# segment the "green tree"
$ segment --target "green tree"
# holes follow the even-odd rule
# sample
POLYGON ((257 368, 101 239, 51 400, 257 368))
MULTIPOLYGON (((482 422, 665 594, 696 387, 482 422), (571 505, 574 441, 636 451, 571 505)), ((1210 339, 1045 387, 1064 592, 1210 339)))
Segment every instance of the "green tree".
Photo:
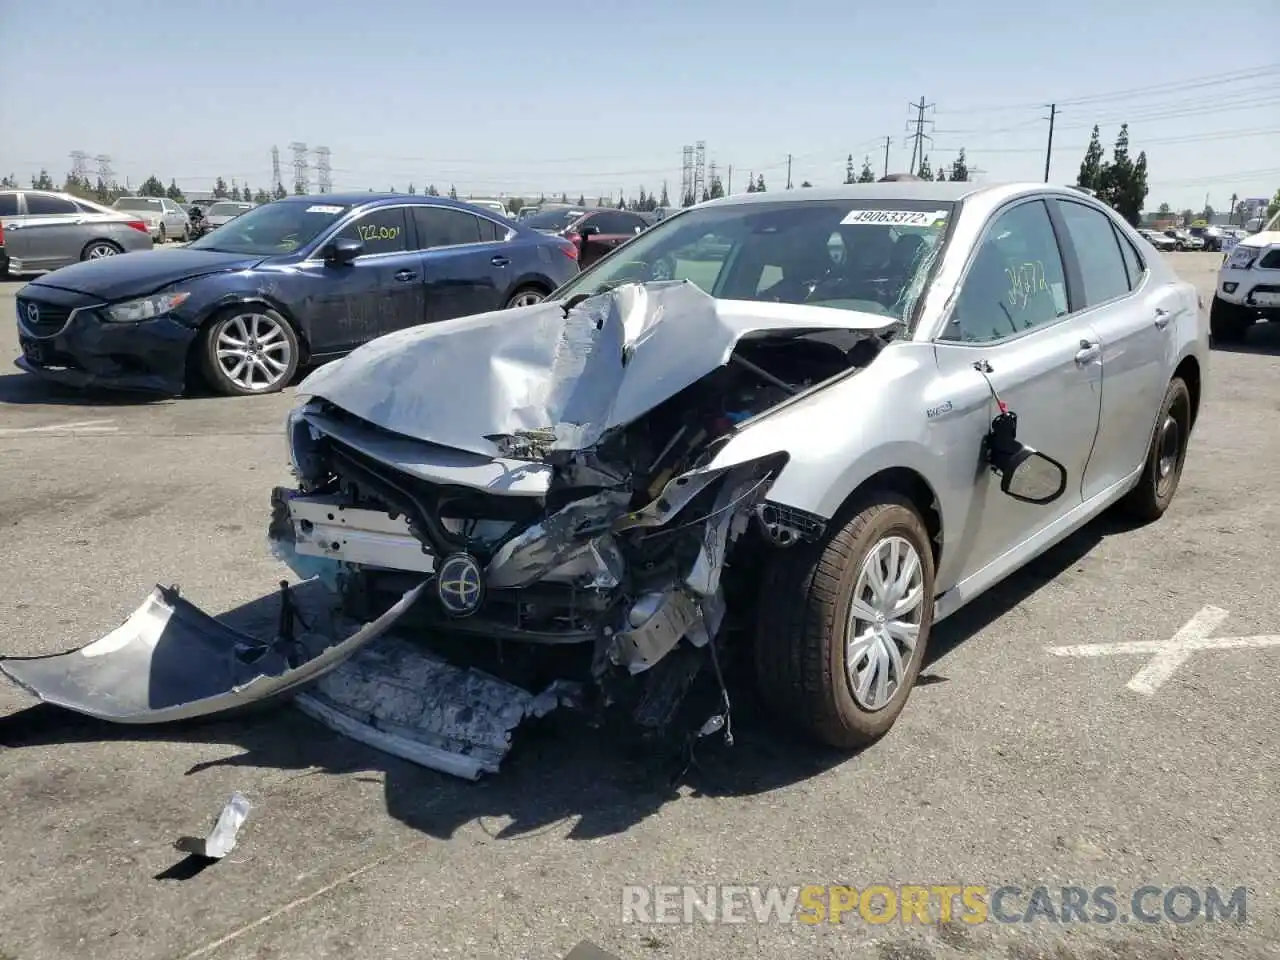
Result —
POLYGON ((648 196, 645 189, 642 184, 639 190, 638 200, 636 202, 635 209, 642 211, 647 209, 648 196))
POLYGON ((852 184, 856 182, 854 170, 854 164, 851 152, 847 157, 846 166, 846 174, 844 182, 846 184, 852 184))
POLYGON ((875 176, 869 161, 869 157, 864 157, 864 163, 857 179, 858 183, 871 183, 875 182, 875 176))
POLYGON ((429 184, 425 192, 425 195, 435 197, 439 196, 439 193, 437 189, 434 184, 429 184))
POLYGON ((51 191, 55 189, 55 185, 47 170, 42 167, 38 177, 31 177, 31 184, 33 189, 51 191))
POLYGON ((458 196, 455 185, 451 184, 448 196, 449 198, 454 200, 458 199, 458 196))
POLYGON ((1100 194, 1102 190, 1101 178, 1103 173, 1103 149, 1101 144, 1099 127, 1095 124, 1093 128, 1090 141, 1080 167, 1077 179, 1077 186, 1095 191, 1100 194))
POLYGON ((214 197, 218 199, 224 199, 228 197, 228 188, 226 182, 222 177, 217 177, 215 183, 213 193, 214 197))
POLYGON ((242 200, 246 202, 252 201, 252 193, 247 183, 241 186, 241 192, 242 200))
POLYGON ((936 181, 941 182, 945 181, 947 179, 945 173, 945 166, 940 165, 936 172, 935 179, 936 181))
POLYGON ((950 178, 951 181, 967 182, 969 178, 969 171, 967 165, 967 160, 964 148, 961 148, 957 157, 951 165, 950 178))
POLYGON ((1207 223, 1211 223, 1216 212, 1211 205, 1206 205, 1200 214, 1198 219, 1202 219, 1207 223))
MULTIPOLYGON (((725 196, 725 189, 721 177, 717 174, 712 180, 708 198, 713 199, 720 198, 725 196)), ((656 208, 656 205, 652 209, 656 208)))
POLYGON ((932 180, 934 176, 929 158, 926 154, 921 160, 917 175, 923 180, 932 180))
POLYGON ((0 187, 7 188, 15 188, 19 185, 16 176, 12 173, 0 178, 0 187))
POLYGON ((562 192, 560 199, 560 202, 564 204, 569 204, 569 199, 566 192, 562 192))
POLYGON ((626 209, 627 204, 621 192, 620 193, 619 200, 617 206, 618 209, 626 209))
POLYGON ((585 196, 586 195, 580 194, 577 201, 577 206, 581 207, 585 207, 586 203, 585 196))
POLYGON ((691 190, 686 192, 682 200, 682 206, 687 208, 695 204, 695 198, 691 190))
POLYGON ((166 190, 166 196, 170 199, 176 202, 181 203, 185 201, 185 197, 181 190, 177 185, 175 179, 171 179, 171 183, 166 190))
POLYGON ((280 199, 285 198, 288 194, 286 188, 279 181, 274 188, 272 195, 273 199, 280 199))
POLYGON ((142 183, 138 189, 138 195, 146 197, 165 197, 165 188, 163 184, 155 175, 151 175, 142 183))
POLYGON ((505 203, 508 210, 513 216, 519 213, 525 205, 523 198, 516 197, 512 197, 507 199, 505 203))
POLYGON ((756 188, 755 192, 766 192, 765 180, 763 174, 758 174, 756 181, 756 188))
POLYGON ((1128 128, 1127 123, 1121 125, 1114 147, 1111 162, 1103 164, 1094 187, 1099 198, 1111 206, 1130 223, 1136 226, 1140 221, 1142 208, 1148 192, 1148 172, 1145 152, 1140 153, 1136 161, 1130 157, 1128 128))
POLYGON ((1268 219, 1275 216, 1277 212, 1280 212, 1280 190, 1279 188, 1268 205, 1266 215, 1268 219))
POLYGON ((664 208, 668 208, 671 205, 669 197, 667 183, 664 181, 659 205, 664 208))
POLYGON ((1157 212, 1158 216, 1165 217, 1172 213, 1172 207, 1166 202, 1159 204, 1157 212))
POLYGON ((756 190, 754 174, 749 174, 747 184, 746 192, 755 194, 756 190))
POLYGON ((804 180, 800 185, 801 188, 810 188, 814 185, 810 181, 804 180))
POLYGON ((259 189, 253 198, 255 203, 260 204, 265 204, 272 201, 272 196, 264 189, 259 189))

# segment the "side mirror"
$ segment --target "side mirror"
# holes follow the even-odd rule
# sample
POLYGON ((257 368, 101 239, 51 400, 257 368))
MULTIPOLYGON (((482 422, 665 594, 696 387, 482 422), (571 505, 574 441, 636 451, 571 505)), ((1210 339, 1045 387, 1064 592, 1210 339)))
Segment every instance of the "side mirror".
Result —
POLYGON ((1047 455, 1023 444, 1016 439, 1017 419, 1015 412, 1003 412, 992 421, 991 429, 985 440, 986 458, 992 469, 1001 475, 1001 491, 1016 500, 1037 505, 1044 505, 1060 499, 1066 489, 1068 477, 1066 467, 1047 455))
POLYGON ((579 231, 579 235, 585 239, 600 234, 600 227, 592 225, 586 225, 579 231))
POLYGON ((330 242, 322 249, 322 257, 327 264, 336 265, 344 265, 350 263, 364 252, 364 245, 359 241, 348 238, 342 238, 330 242))
POLYGON ((1001 484, 1001 491, 1014 499, 1032 504, 1043 505, 1057 500, 1065 491, 1067 483, 1067 472, 1064 466, 1046 455, 1024 446, 1003 473, 1001 484))

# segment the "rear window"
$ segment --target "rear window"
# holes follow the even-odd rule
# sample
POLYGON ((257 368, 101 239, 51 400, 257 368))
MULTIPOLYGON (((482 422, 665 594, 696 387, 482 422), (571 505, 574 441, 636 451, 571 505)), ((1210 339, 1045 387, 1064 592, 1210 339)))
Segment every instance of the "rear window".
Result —
POLYGON ((142 210, 163 211, 163 205, 159 199, 151 198, 118 198, 113 205, 116 210, 142 210))
POLYGON ((565 229, 584 215, 586 211, 579 209, 558 209, 536 213, 523 221, 525 225, 534 229, 547 230, 558 232, 565 229))
POLYGON ((252 208, 252 205, 240 203, 214 203, 207 209, 206 213, 213 216, 226 215, 238 215, 252 208))

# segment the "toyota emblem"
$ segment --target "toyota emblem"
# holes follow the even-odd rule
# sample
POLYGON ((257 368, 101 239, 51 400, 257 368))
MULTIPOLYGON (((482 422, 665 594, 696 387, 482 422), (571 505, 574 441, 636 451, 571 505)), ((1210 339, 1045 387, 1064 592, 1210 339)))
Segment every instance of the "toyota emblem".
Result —
POLYGON ((26 317, 29 324, 34 325, 38 324, 40 315, 39 306, 35 303, 29 303, 26 308, 26 317))
POLYGON ((479 563, 472 555, 465 553, 456 553, 445 558, 436 572, 436 592, 442 607, 448 615, 459 618, 471 615, 480 607, 484 596, 483 573, 479 563))

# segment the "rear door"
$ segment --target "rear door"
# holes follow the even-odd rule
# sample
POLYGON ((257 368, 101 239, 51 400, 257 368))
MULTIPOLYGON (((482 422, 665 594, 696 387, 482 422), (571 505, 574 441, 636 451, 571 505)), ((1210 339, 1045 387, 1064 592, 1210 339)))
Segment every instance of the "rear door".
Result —
POLYGON ((512 260, 504 246, 509 229, 488 218, 455 208, 420 203, 411 208, 416 231, 425 288, 427 319, 432 322, 481 313, 502 307, 511 280, 512 260))
POLYGON ((406 206, 372 208, 349 221, 327 240, 348 239, 362 243, 363 253, 349 264, 328 264, 311 258, 299 266, 313 280, 304 299, 304 322, 309 328, 314 353, 344 352, 384 334, 422 323, 426 316, 420 259, 412 249, 406 206))
MULTIPOLYGON (((955 547, 964 552, 960 579, 977 572, 1082 503, 1082 482, 1096 435, 1101 402, 1102 356, 1097 335, 1086 318, 1073 312, 1069 300, 1066 267, 1046 203, 1037 199, 1017 203, 998 212, 986 230, 957 293, 952 315, 934 344, 941 377, 980 377, 973 365, 982 363, 991 388, 1017 417, 1017 439, 1060 461, 1069 473, 1066 493, 1053 504, 1035 505, 1017 501, 1000 492, 1000 479, 984 467, 978 470, 971 514, 956 534, 955 547)), ((976 453, 998 409, 995 397, 965 425, 976 453)))
POLYGON ((24 271, 50 270, 78 261, 87 237, 82 225, 83 215, 72 201, 54 195, 36 192, 26 192, 22 195, 25 202, 25 215, 15 224, 5 230, 11 260, 20 260, 24 271))
MULTIPOLYGON (((0 196, 0 228, 3 228, 3 244, 6 258, 20 259, 23 255, 21 251, 25 249, 25 241, 20 229, 20 203, 18 191, 1 191, 0 196)), ((0 277, 2 277, 4 264, 0 261, 0 277)))
POLYGON ((1173 286, 1155 283, 1135 248, 1103 211, 1075 201, 1059 200, 1054 203, 1078 269, 1084 316, 1100 338, 1103 352, 1103 375, 1099 431, 1085 475, 1083 496, 1086 500, 1129 476, 1141 464, 1147 452, 1156 413, 1160 405, 1176 358, 1175 332, 1188 305, 1173 286))

